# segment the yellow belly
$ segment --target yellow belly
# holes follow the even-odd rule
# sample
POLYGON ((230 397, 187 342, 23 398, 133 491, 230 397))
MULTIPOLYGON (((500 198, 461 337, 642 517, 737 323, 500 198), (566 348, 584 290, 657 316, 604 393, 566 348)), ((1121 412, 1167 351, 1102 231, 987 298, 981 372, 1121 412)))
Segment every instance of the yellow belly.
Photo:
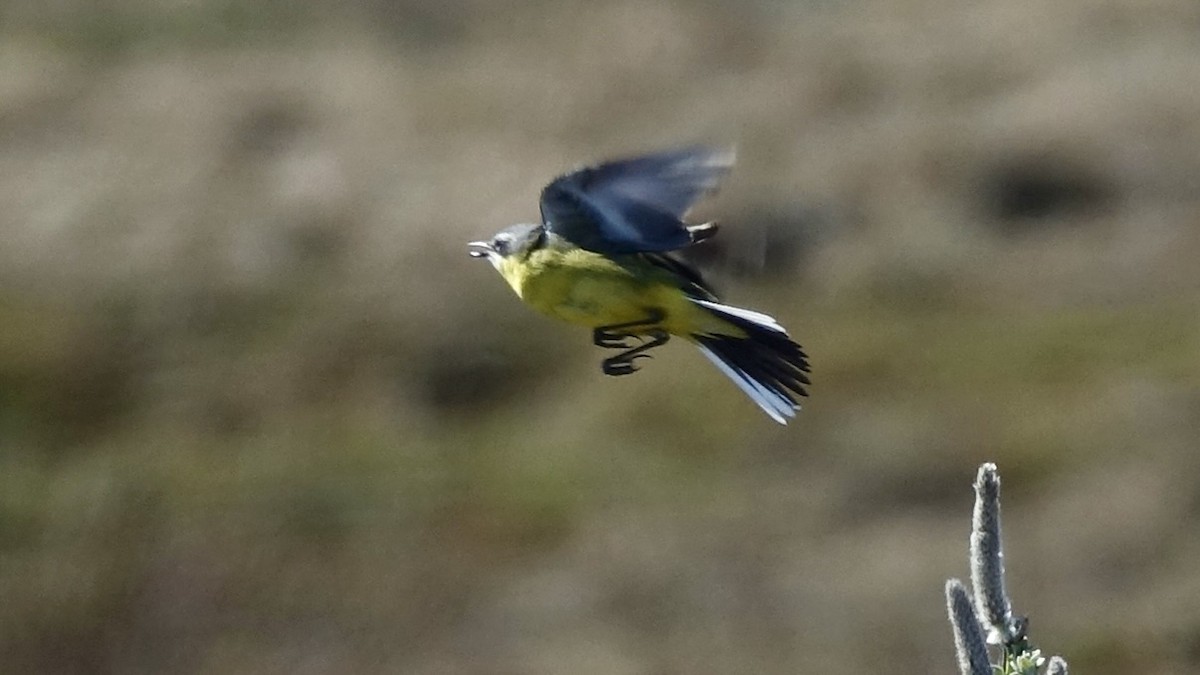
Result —
MULTIPOLYGON (((524 260, 506 260, 500 271, 518 295, 528 304, 542 312, 561 320, 591 328, 640 321, 658 310, 666 316, 658 326, 673 334, 686 335, 697 332, 727 332, 730 326, 689 300, 668 272, 634 257, 612 259, 580 249, 566 250, 537 250, 524 260)), ((630 332, 648 331, 655 326, 647 326, 630 332)))

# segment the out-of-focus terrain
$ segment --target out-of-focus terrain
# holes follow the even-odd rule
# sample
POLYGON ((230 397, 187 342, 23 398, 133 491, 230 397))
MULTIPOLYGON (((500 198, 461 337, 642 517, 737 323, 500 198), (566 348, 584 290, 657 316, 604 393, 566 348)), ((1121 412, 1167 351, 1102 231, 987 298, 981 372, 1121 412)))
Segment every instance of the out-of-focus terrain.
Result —
POLYGON ((972 475, 979 462, 996 460, 1003 476, 1009 585, 1018 612, 1031 614, 1033 639, 1083 673, 1182 673, 1200 670, 1200 8, 1193 0, 609 2, 110 0, 8 0, 0 5, 0 665, 2 673, 173 673, 654 674, 954 672, 941 590, 946 577, 965 576, 972 475), (604 378, 586 332, 550 322, 521 306, 490 267, 466 257, 465 242, 536 215, 536 192, 548 178, 581 162, 695 141, 737 144, 741 163, 719 196, 695 214, 724 222, 721 239, 697 253, 728 300, 775 314, 809 350, 815 369, 811 400, 791 427, 777 427, 686 345, 670 344, 634 378, 604 378))

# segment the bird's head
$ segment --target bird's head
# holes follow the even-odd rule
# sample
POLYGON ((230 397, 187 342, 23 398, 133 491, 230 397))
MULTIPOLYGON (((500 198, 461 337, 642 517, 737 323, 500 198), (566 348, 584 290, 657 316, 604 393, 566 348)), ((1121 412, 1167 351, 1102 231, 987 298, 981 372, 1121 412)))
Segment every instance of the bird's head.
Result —
POLYGON ((501 267, 505 260, 522 260, 534 249, 541 245, 545 240, 546 232, 541 224, 517 224, 501 230, 488 241, 477 241, 468 243, 469 255, 478 258, 487 258, 497 270, 503 271, 501 267))

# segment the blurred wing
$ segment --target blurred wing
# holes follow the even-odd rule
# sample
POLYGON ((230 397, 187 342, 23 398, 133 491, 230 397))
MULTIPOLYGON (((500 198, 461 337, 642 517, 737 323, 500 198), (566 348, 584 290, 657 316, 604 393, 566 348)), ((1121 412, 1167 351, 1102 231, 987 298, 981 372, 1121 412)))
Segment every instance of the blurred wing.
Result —
POLYGON ((680 288, 693 298, 716 301, 717 297, 715 291, 695 268, 665 253, 644 253, 641 257, 653 265, 668 271, 674 275, 678 281, 680 288))
POLYGON ((611 162, 583 169, 557 178, 544 189, 541 196, 541 214, 547 229, 583 248, 604 254, 669 251, 689 245, 695 239, 680 219, 698 199, 714 190, 733 164, 733 153, 697 146, 611 162))

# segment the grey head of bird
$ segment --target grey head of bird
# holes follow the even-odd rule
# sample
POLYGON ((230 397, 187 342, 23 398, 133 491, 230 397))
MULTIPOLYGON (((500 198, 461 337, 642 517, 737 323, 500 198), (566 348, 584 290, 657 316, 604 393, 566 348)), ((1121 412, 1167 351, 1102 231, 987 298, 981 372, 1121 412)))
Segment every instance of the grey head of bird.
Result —
POLYGON ((543 244, 547 235, 544 225, 538 224, 516 224, 501 230, 488 241, 475 241, 468 244, 470 256, 478 258, 486 257, 498 270, 502 260, 512 256, 524 256, 531 250, 543 244))

